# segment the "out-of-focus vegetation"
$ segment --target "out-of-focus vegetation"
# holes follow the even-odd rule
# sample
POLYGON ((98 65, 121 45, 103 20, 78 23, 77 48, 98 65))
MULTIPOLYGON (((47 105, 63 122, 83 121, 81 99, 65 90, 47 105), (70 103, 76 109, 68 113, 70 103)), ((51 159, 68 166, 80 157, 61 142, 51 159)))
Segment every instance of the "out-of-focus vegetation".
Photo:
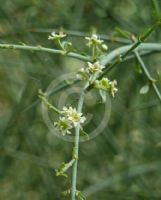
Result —
MULTIPOLYGON (((69 58, 41 52, 17 51, 0 49, 0 156, 0 199, 7 200, 53 200, 62 199, 59 194, 71 185, 70 179, 55 177, 54 169, 62 162, 70 159, 72 144, 59 139, 50 133, 43 121, 37 95, 39 88, 46 89, 50 82, 62 74, 82 66, 82 62, 69 58)), ((96 138, 80 145, 80 155, 78 175, 78 185, 87 195, 87 200, 106 199, 114 200, 136 199, 161 199, 161 163, 160 159, 161 149, 161 114, 160 103, 152 89, 147 94, 141 95, 138 91, 147 83, 147 79, 139 70, 139 65, 134 58, 117 66, 108 76, 118 81, 119 91, 116 98, 112 99, 112 113, 106 129, 96 138)), ((115 27, 119 27, 137 35, 161 17, 161 0, 122 0, 118 1, 96 0, 67 0, 13 0, 0 1, 0 43, 24 43, 30 45, 39 45, 52 47, 53 43, 47 39, 49 34, 46 29, 60 29, 81 31, 90 33, 94 29, 100 34, 116 36, 115 27)), ((161 74, 161 55, 157 53, 143 58, 154 78, 161 74)), ((82 44, 85 39, 77 37, 69 37, 76 49, 82 52, 87 51, 82 44)), ((161 29, 157 29, 146 41, 161 42, 161 29)), ((102 116, 98 106, 86 108, 97 112, 96 119, 100 120, 102 116)), ((120 45, 115 42, 107 42, 110 51, 120 45)), ((91 129, 96 125, 91 124, 91 129)), ((161 83, 157 82, 160 88, 161 83)))

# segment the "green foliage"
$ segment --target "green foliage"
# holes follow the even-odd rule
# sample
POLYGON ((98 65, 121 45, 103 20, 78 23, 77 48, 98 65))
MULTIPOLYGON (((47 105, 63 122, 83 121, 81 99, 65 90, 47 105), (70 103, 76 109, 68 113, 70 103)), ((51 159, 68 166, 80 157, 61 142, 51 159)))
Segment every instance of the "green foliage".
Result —
MULTIPOLYGON (((141 60, 135 58, 124 62, 118 57, 114 61, 117 65, 113 71, 107 68, 109 80, 117 80, 119 90, 116 98, 112 99, 112 113, 106 128, 99 136, 80 145, 78 175, 78 185, 83 193, 77 190, 77 197, 81 200, 87 199, 95 200, 116 199, 120 200, 133 199, 161 199, 161 188, 160 159, 161 147, 160 104, 158 96, 161 89, 160 80, 156 73, 161 71, 161 59, 160 54, 154 54, 150 53, 141 60), (135 73, 136 64, 141 69, 143 73, 135 73), (140 95, 140 87, 142 91, 145 95, 140 95)), ((49 132, 42 119, 40 101, 37 94, 40 87, 44 92, 49 84, 58 77, 67 72, 77 72, 83 65, 82 61, 60 55, 49 54, 45 52, 27 51, 15 51, 11 45, 12 50, 6 49, 0 49, 0 82, 1 86, 0 97, 0 140, 1 144, 0 177, 1 188, 0 193, 0 199, 9 200, 29 199, 44 200, 63 199, 60 194, 65 189, 65 199, 70 199, 70 180, 55 176, 55 168, 64 173, 69 166, 69 178, 73 162, 65 163, 59 168, 60 164, 71 159, 71 149, 73 145, 58 138, 49 132)), ((90 37, 91 33, 101 33, 100 40, 105 40, 108 45, 108 53, 118 47, 131 43, 129 33, 138 36, 150 27, 155 21, 160 19, 161 4, 159 0, 126 1, 88 0, 77 1, 69 0, 27 0, 1 1, 0 14, 0 43, 31 45, 41 48, 41 46, 57 49, 60 45, 47 39, 50 33, 55 30, 72 31, 61 43, 61 52, 66 54, 70 51, 77 53, 84 57, 92 53, 90 48, 85 45, 84 37, 90 37), (115 31, 115 27, 119 27, 119 34, 115 31), (123 34, 127 38, 122 38, 123 34), (87 36, 84 32, 88 32, 87 36)), ((87 139, 87 133, 96 128, 101 121, 104 109, 103 104, 95 103, 94 95, 91 100, 85 102, 83 113, 93 113, 93 118, 89 125, 80 133, 87 139)), ((65 86, 66 90, 59 91, 59 86, 56 94, 50 97, 51 105, 41 93, 40 98, 44 100, 50 107, 59 105, 59 96, 69 89, 65 86)), ((160 27, 150 35, 146 41, 159 43, 161 40, 160 27)), ((93 51, 93 59, 100 58, 100 53, 106 52, 100 45, 98 51, 93 51)), ((69 100, 69 105, 77 105, 78 94, 74 94, 69 100)), ((77 160, 74 149, 73 158, 77 160)), ((65 85, 68 80, 64 80, 65 85)))

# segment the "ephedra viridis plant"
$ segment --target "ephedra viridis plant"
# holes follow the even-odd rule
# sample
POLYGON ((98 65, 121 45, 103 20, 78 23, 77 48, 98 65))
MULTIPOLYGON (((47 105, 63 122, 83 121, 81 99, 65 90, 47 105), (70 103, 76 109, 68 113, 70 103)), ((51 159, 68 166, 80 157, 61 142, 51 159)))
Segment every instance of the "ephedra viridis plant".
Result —
MULTIPOLYGON (((86 94, 92 90, 99 94, 102 104, 105 103, 108 95, 113 99, 119 95, 119 83, 115 80, 111 80, 108 73, 115 67, 126 60, 136 58, 144 75, 147 79, 148 84, 141 88, 141 93, 145 93, 152 87, 160 102, 161 100, 161 96, 157 84, 157 80, 152 77, 142 59, 142 57, 154 52, 161 51, 161 44, 153 43, 144 43, 145 39, 161 24, 157 21, 154 25, 142 34, 137 37, 132 34, 129 34, 129 43, 111 51, 108 48, 103 39, 94 33, 89 36, 84 38, 84 45, 89 48, 89 54, 84 55, 77 53, 73 50, 73 44, 66 40, 67 36, 64 32, 53 32, 49 35, 48 39, 52 42, 56 43, 59 47, 59 49, 53 49, 40 46, 17 45, 11 44, 0 44, 0 48, 9 49, 16 49, 34 51, 40 51, 72 57, 80 60, 84 62, 84 65, 73 75, 73 79, 71 83, 66 82, 63 86, 59 87, 59 90, 64 90, 68 87, 77 83, 81 83, 82 87, 80 90, 78 102, 76 107, 66 104, 61 109, 56 107, 48 100, 48 95, 40 89, 38 95, 41 100, 43 105, 53 112, 57 120, 53 121, 53 125, 62 137, 72 136, 73 140, 73 147, 71 150, 71 160, 65 160, 55 172, 55 176, 63 176, 71 180, 71 187, 68 186, 65 191, 62 191, 62 195, 66 198, 73 200, 79 199, 84 200, 86 199, 85 194, 82 193, 80 188, 77 188, 77 180, 79 177, 78 169, 79 157, 79 145, 81 137, 86 138, 86 141, 90 140, 90 134, 84 129, 84 125, 88 119, 87 118, 86 113, 83 113, 83 108, 86 94)), ((52 95, 54 95, 53 91, 52 95)))

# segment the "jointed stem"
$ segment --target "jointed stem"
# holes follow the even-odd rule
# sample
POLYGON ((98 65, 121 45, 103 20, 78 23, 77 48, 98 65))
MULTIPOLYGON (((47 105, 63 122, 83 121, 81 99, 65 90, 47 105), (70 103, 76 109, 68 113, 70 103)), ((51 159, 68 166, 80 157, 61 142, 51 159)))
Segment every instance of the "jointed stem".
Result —
POLYGON ((161 94, 156 84, 155 85, 155 81, 151 76, 149 72, 142 59, 137 51, 134 51, 134 53, 137 59, 140 64, 140 66, 143 72, 147 78, 150 82, 154 90, 154 91, 156 94, 160 102, 161 102, 161 94))
MULTIPOLYGON (((106 75, 107 75, 109 71, 122 62, 126 59, 134 52, 135 55, 140 64, 143 71, 146 76, 150 82, 159 100, 161 101, 161 95, 156 85, 154 80, 151 76, 149 72, 144 63, 139 55, 140 51, 148 51, 146 52, 155 51, 161 51, 161 44, 156 44, 152 43, 148 44, 142 44, 142 43, 161 23, 159 20, 158 22, 153 25, 150 29, 138 38, 136 42, 130 45, 124 46, 115 50, 99 60, 102 65, 110 65, 103 70, 103 73, 97 78, 100 79, 106 75), (119 57, 119 59, 116 58, 119 57)), ((0 44, 0 48, 5 49, 26 50, 34 52, 35 51, 47 52, 50 53, 63 55, 75 58, 83 61, 87 61, 94 62, 97 56, 97 50, 95 46, 93 48, 93 53, 92 57, 86 56, 72 52, 66 53, 66 52, 63 46, 60 41, 61 40, 58 40, 59 44, 62 49, 60 50, 51 48, 47 48, 40 46, 17 45, 11 44, 0 44)), ((63 163, 63 168, 61 168, 57 171, 57 175, 63 175, 72 165, 72 175, 71 196, 71 200, 75 200, 78 193, 77 188, 77 173, 79 153, 79 141, 81 125, 79 124, 78 124, 75 129, 75 133, 74 148, 73 158, 70 162, 66 163, 63 163)), ((87 83, 86 84, 82 90, 78 103, 77 111, 80 113, 82 112, 83 104, 85 95, 85 91, 93 88, 93 85, 88 86, 90 85, 87 83)), ((59 114, 61 114, 61 112, 56 108, 49 103, 43 94, 40 94, 40 98, 52 109, 59 114)), ((64 84, 64 85, 55 90, 54 93, 58 92, 64 88, 68 87, 69 84, 64 84)), ((125 39, 124 43, 129 43, 129 41, 125 39)), ((118 41, 123 42, 123 41, 119 39, 118 41)), ((77 83, 77 80, 74 82, 73 83, 77 83)))
POLYGON ((66 54, 65 55, 63 50, 62 50, 47 48, 40 46, 33 46, 23 45, 7 44, 0 44, 0 48, 5 49, 22 50, 35 51, 39 51, 51 53, 56 54, 64 55, 78 59, 84 61, 93 61, 89 58, 91 57, 80 55, 82 54, 73 53, 75 52, 70 52, 66 54))
POLYGON ((79 124, 76 128, 75 135, 75 144, 74 149, 75 153, 74 151, 75 157, 75 161, 73 165, 72 174, 72 179, 71 194, 71 200, 75 200, 76 195, 76 191, 77 177, 77 171, 78 161, 79 145, 79 135, 80 129, 79 124))
MULTIPOLYGON (((114 67, 118 66, 115 62, 116 59, 121 55, 126 53, 132 46, 133 45, 127 45, 120 47, 112 51, 102 58, 100 61, 102 65, 107 65, 107 67, 105 69, 105 73, 107 73, 113 69, 114 67)), ((23 50, 27 50, 32 52, 34 51, 38 51, 47 52, 55 54, 61 54, 65 51, 60 50, 47 48, 39 46, 38 47, 25 45, 4 44, 0 44, 0 48, 4 49, 23 50)), ((148 53, 159 52, 161 51, 161 44, 151 43, 142 43, 138 48, 137 46, 137 51, 138 51, 140 55, 144 55, 145 56, 150 54, 148 53)), ((78 79, 71 84, 65 83, 57 88, 50 94, 48 95, 52 95, 56 94, 64 89, 68 88, 70 86, 79 82, 78 79)), ((74 53, 71 52, 67 54, 64 56, 74 57, 72 58, 77 58, 84 61, 92 61, 91 59, 86 56, 84 56, 74 53)), ((126 57, 120 61, 123 62, 127 59, 131 59, 136 56, 132 55, 131 55, 126 57)), ((25 110, 27 110, 36 105, 40 101, 38 100, 37 100, 25 110)))
POLYGON ((112 68, 122 62, 122 60, 123 60, 132 52, 140 46, 142 42, 144 42, 147 37, 155 30, 161 25, 161 21, 157 21, 152 27, 148 29, 145 33, 140 36, 139 36, 138 40, 134 43, 135 44, 129 45, 130 49, 129 47, 123 55, 122 54, 118 55, 120 56, 120 59, 117 60, 109 66, 109 68, 106 68, 100 77, 101 78, 108 73, 109 69, 110 68, 112 68))
MULTIPOLYGON (((73 165, 72 174, 72 179, 71 194, 71 200, 75 200, 76 198, 76 192, 77 188, 76 190, 77 180, 77 170, 78 162, 79 146, 79 139, 80 129, 80 125, 78 125, 75 130, 75 136, 74 149, 74 153, 75 161, 73 165)), ((79 100, 78 105, 77 111, 80 112, 82 112, 83 103, 84 101, 85 91, 88 86, 88 83, 87 83, 81 93, 80 96, 79 100)))
MULTIPOLYGON (((138 46, 135 45, 136 43, 135 44, 123 46, 116 49, 111 52, 105 56, 100 60, 100 62, 102 65, 106 65, 106 67, 103 71, 103 72, 99 77, 98 79, 100 79, 109 73, 113 68, 118 66, 119 64, 123 62, 129 57, 130 57, 130 59, 134 57, 131 57, 131 54, 129 55, 130 51, 132 53, 135 50, 134 47, 142 54, 143 51, 145 54, 143 55, 146 55, 145 50, 146 51, 148 56, 149 52, 154 52, 161 51, 161 44, 149 43, 143 43, 138 46), (119 56, 124 55, 121 57, 119 56), (118 58, 120 57, 121 59, 118 58)), ((87 90, 89 90, 93 88, 93 85, 90 85, 87 90)))

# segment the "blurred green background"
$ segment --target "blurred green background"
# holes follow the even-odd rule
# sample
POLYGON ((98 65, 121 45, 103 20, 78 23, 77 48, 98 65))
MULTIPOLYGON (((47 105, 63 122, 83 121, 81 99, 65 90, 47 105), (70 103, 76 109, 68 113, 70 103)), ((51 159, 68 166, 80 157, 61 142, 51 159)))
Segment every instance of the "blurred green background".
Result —
MULTIPOLYGON (((55 177, 54 169, 64 161, 69 161, 71 157, 71 151, 73 144, 62 140, 50 133, 42 118, 40 104, 37 100, 38 88, 45 90, 52 81, 63 74, 77 69, 82 66, 82 62, 69 58, 41 52, 37 53, 26 51, 5 50, 1 49, 0 54, 0 149, 0 199, 7 200, 56 200, 63 199, 60 195, 62 191, 68 189, 72 181, 63 177, 55 177)), ((119 91, 116 98, 112 99, 112 109, 110 119, 104 131, 96 138, 80 145, 80 155, 78 177, 78 188, 88 194, 87 200, 114 200, 161 199, 161 114, 160 103, 152 89, 145 96, 139 93, 141 87, 147 83, 147 79, 138 70, 139 66, 135 59, 122 63, 109 74, 109 79, 117 79, 119 91)), ((47 29, 63 29, 90 33, 94 28, 99 34, 110 35, 116 35, 115 26, 135 34, 139 34, 161 17, 161 0, 155 0, 86 0, 17 0, 0 0, 0 43, 13 43, 17 44, 24 43, 28 45, 39 45, 57 48, 48 38, 47 29)), ((161 57, 159 53, 143 58, 154 78, 161 72, 161 57)), ((84 39, 80 37, 68 37, 79 52, 86 52, 84 39)), ((96 113, 95 123, 102 119, 102 110, 97 103, 94 107, 87 105, 84 110, 87 114, 89 110, 96 113)), ((161 28, 150 36, 147 41, 159 43, 161 39, 161 28)), ((115 42, 106 42, 109 47, 109 51, 122 45, 115 42)), ((90 132, 95 126, 94 121, 86 128, 90 132)), ((72 99, 74 105, 77 101, 77 97, 72 99)), ((160 89, 160 82, 157 83, 160 89)))

